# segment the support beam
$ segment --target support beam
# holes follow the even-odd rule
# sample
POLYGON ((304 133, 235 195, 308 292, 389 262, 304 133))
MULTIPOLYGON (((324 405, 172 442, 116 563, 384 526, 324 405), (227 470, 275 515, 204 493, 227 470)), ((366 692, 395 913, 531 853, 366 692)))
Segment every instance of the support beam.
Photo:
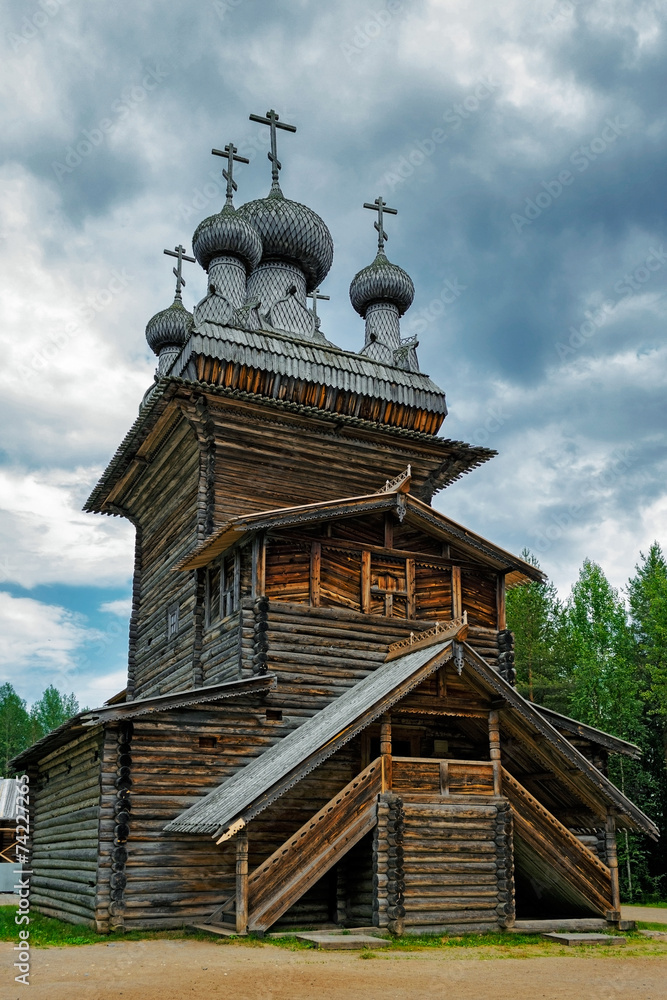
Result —
POLYGON ((388 712, 381 717, 380 738, 380 752, 382 759, 383 776, 382 785, 382 792, 391 791, 392 787, 392 745, 391 722, 391 715, 388 712))
POLYGON ((621 908, 616 837, 616 822, 614 814, 609 810, 607 814, 606 825, 606 845, 607 865, 610 869, 611 877, 612 901, 613 910, 619 915, 615 919, 620 919, 620 912, 621 908))
POLYGON ((496 709, 489 712, 488 721, 490 756, 493 766, 494 795, 498 796, 502 794, 501 752, 500 740, 499 713, 496 709))
POLYGON ((459 618, 462 614, 462 602, 461 579, 461 570, 460 566, 452 566, 452 616, 454 619, 459 618))
POLYGON ((409 619, 416 619, 416 603, 415 580, 415 560, 411 558, 406 559, 406 588, 407 592, 406 611, 406 617, 409 619))
POLYGON ((391 513, 385 513, 384 530, 384 545, 386 549, 393 549, 394 529, 394 521, 391 513))
POLYGON ((507 629, 506 618, 506 596, 505 573, 499 573, 497 577, 497 627, 499 631, 507 629))
POLYGON ((264 535, 259 535, 254 538, 252 545, 252 597, 254 600, 265 595, 265 565, 266 547, 264 535))
POLYGON ((247 827, 237 833, 236 846, 236 932, 243 935, 247 934, 248 914, 248 836, 247 827))
POLYGON ((369 613, 371 606, 371 552, 367 550, 363 550, 361 556, 361 608, 363 613, 369 613))
POLYGON ((321 555, 322 547, 320 541, 313 541, 311 546, 310 563, 310 603, 311 607, 320 607, 320 602, 321 561, 321 555))

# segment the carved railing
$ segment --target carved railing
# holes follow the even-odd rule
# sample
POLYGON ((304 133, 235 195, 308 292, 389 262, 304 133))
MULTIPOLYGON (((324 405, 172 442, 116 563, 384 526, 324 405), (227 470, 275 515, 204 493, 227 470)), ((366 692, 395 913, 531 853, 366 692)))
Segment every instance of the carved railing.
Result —
POLYGON ((509 800, 513 808, 514 820, 515 854, 520 854, 522 840, 529 851, 536 853, 543 861, 544 879, 549 879, 549 868, 560 879, 569 885, 576 895, 589 905, 593 905, 602 916, 612 909, 611 870, 508 772, 503 768, 502 773, 503 793, 509 800))
POLYGON ((428 630, 421 632, 410 632, 409 636, 399 641, 389 645, 385 661, 388 662, 415 650, 438 643, 450 638, 455 638, 460 641, 465 641, 468 627, 467 613, 465 610, 460 617, 444 622, 436 622, 435 626, 428 630))
POLYGON ((374 827, 377 821, 377 797, 383 788, 383 758, 378 757, 350 782, 248 877, 247 899, 248 915, 248 931, 265 931, 353 846, 374 827))

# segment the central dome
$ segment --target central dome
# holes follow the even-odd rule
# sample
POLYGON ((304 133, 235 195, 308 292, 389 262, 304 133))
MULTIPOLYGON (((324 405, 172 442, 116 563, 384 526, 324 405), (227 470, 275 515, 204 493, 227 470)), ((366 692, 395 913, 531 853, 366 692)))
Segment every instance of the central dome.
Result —
POLYGON ((286 199, 282 195, 272 194, 265 198, 246 203, 237 210, 237 215, 249 222, 260 236, 263 246, 262 259, 275 258, 297 264, 305 272, 308 292, 318 287, 330 270, 333 259, 333 240, 325 223, 313 210, 302 204, 286 199))

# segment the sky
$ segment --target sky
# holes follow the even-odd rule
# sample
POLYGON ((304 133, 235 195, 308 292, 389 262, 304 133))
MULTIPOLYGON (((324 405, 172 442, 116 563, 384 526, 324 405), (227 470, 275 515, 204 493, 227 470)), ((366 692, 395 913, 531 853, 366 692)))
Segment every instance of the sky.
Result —
MULTIPOLYGON (((208 0, 186 5, 145 0, 115 5, 92 0, 5 0, 1 16, 0 309, 0 684, 8 680, 30 704, 51 682, 92 708, 125 686, 134 528, 121 519, 81 513, 83 503, 134 419, 156 364, 143 336, 148 319, 173 300, 172 262, 162 250, 190 242, 197 223, 223 206, 221 162, 209 152, 232 140, 251 163, 236 168, 237 205, 268 193, 267 130, 247 118, 274 108, 298 133, 279 135, 283 193, 316 209, 331 229, 336 252, 319 307, 324 335, 345 349, 360 350, 365 330, 348 299, 349 281, 375 255, 374 217, 361 206, 381 194, 399 215, 386 218, 388 257, 408 271, 416 286, 415 302, 402 321, 402 335, 418 334, 420 366, 446 391, 449 410, 441 435, 494 448, 500 455, 435 497, 435 507, 513 552, 529 548, 565 597, 585 557, 599 562, 614 585, 621 589, 654 539, 667 548, 667 340, 667 210, 665 197, 667 50, 665 5, 657 0, 329 0, 208 0)), ((189 309, 205 294, 206 276, 198 265, 186 264, 184 302, 189 309)))

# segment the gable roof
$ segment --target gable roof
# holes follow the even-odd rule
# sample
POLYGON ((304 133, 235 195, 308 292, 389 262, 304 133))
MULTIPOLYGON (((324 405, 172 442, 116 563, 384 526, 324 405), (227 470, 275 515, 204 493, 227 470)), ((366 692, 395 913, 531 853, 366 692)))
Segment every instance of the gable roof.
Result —
POLYGON ((256 758, 165 826, 167 832, 210 834, 223 839, 242 828, 255 816, 420 683, 454 655, 452 639, 434 646, 409 653, 375 671, 340 696, 272 747, 256 758))
POLYGON ((120 703, 107 704, 98 709, 83 711, 72 717, 16 756, 10 763, 16 771, 43 758, 96 726, 126 718, 132 718, 145 714, 257 693, 263 693, 276 686, 277 678, 271 673, 251 678, 222 683, 194 689, 120 703))
POLYGON ((481 559, 496 569, 507 572, 509 586, 534 580, 544 582, 546 578, 541 570, 464 527, 410 494, 401 492, 401 483, 394 489, 380 493, 269 510, 239 517, 229 520, 190 553, 175 569, 183 571, 202 567, 252 532, 317 523, 334 519, 354 517, 378 511, 396 510, 400 520, 422 529, 425 533, 453 542, 477 560, 481 559))
POLYGON ((546 707, 532 703, 538 712, 557 729, 562 729, 606 749, 611 752, 625 755, 638 760, 641 756, 641 750, 637 745, 605 732, 595 727, 580 722, 546 707))
MULTIPOLYGON (((230 837, 343 745, 394 705, 454 655, 454 642, 451 638, 436 645, 414 651, 384 665, 365 678, 178 816, 164 826, 165 832, 213 835, 219 842, 230 837)), ((561 779, 573 794, 602 817, 611 805, 630 828, 644 832, 655 838, 659 835, 656 825, 593 765, 471 647, 465 642, 460 644, 471 681, 489 698, 502 701, 506 714, 520 717, 523 737, 549 748, 549 755, 561 779)), ((459 635, 460 626, 455 626, 452 631, 459 635)))

